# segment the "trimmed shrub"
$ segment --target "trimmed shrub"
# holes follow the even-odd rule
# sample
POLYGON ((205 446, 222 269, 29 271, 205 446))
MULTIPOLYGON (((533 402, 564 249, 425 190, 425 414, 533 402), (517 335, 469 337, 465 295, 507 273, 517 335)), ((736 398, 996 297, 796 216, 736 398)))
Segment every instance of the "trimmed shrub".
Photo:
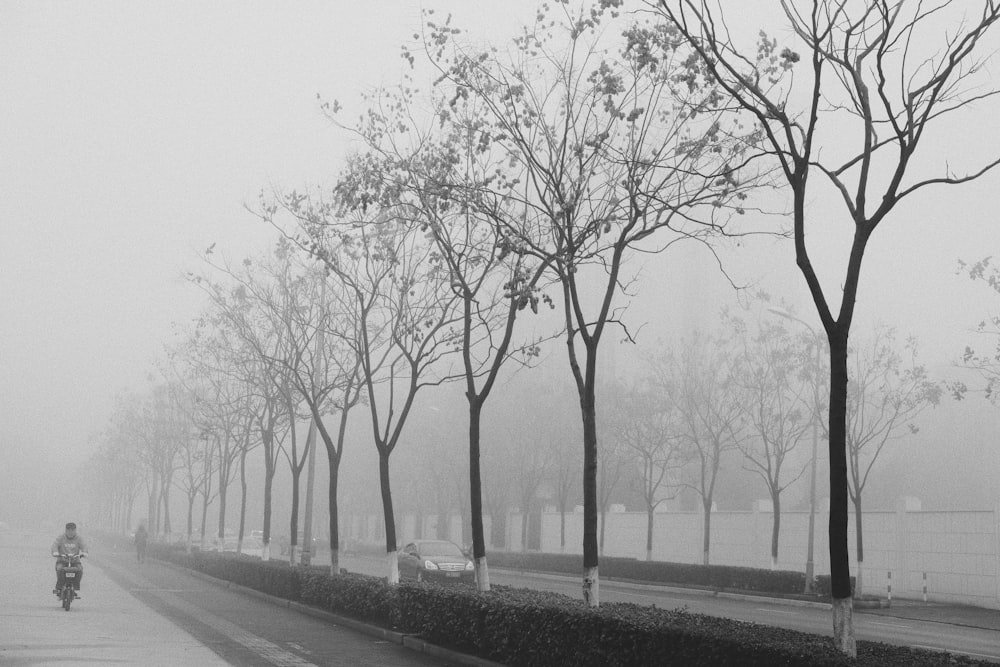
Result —
POLYGON ((180 549, 156 545, 152 552, 158 557, 268 593, 406 633, 415 634, 433 643, 507 664, 566 667, 657 665, 714 666, 718 665, 765 666, 777 665, 828 666, 840 665, 928 667, 940 665, 990 665, 961 656, 860 641, 858 661, 850 661, 837 652, 827 637, 732 620, 618 602, 592 610, 579 601, 555 593, 498 586, 485 595, 464 587, 449 587, 426 583, 389 586, 382 579, 360 575, 329 575, 319 568, 290 567, 286 564, 211 552, 188 554, 180 549))
POLYGON ((381 578, 359 575, 330 575, 323 572, 309 571, 301 575, 300 601, 320 608, 390 628, 396 627, 399 623, 399 604, 397 600, 398 589, 389 585, 381 578))

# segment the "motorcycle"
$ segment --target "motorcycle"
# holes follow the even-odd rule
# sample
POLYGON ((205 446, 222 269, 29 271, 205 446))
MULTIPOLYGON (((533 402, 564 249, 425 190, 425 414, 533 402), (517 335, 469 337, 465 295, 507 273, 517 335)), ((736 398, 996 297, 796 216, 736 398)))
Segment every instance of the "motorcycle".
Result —
POLYGON ((60 579, 61 583, 57 590, 57 596, 61 600, 62 606, 65 611, 69 611, 72 601, 77 597, 76 592, 76 585, 82 571, 82 554, 65 554, 58 557, 62 566, 60 579))

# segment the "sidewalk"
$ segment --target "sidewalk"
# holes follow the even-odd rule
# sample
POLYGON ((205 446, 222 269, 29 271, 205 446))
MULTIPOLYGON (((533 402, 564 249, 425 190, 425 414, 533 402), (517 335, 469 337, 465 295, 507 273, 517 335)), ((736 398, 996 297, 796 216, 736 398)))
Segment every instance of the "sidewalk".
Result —
MULTIPOLYGON (((996 631, 1000 632, 1000 610, 953 604, 894 598, 890 607, 857 609, 854 614, 867 614, 948 624, 996 631)), ((689 588, 681 585, 661 584, 611 578, 602 578, 602 582, 636 590, 649 590, 750 600, 765 600, 776 604, 829 608, 829 602, 805 600, 800 597, 784 597, 771 595, 730 591, 723 592, 705 588, 689 588)), ((514 574, 522 576, 553 577, 574 581, 578 578, 567 575, 499 568, 490 568, 491 572, 514 574)))
POLYGON ((80 598, 67 613, 51 592, 55 578, 49 547, 55 535, 8 533, 0 543, 0 589, 4 594, 4 604, 0 614, 0 664, 69 667, 75 665, 120 664, 169 667, 179 665, 219 666, 229 664, 185 632, 143 604, 126 590, 112 582, 102 570, 100 554, 86 564, 80 598))

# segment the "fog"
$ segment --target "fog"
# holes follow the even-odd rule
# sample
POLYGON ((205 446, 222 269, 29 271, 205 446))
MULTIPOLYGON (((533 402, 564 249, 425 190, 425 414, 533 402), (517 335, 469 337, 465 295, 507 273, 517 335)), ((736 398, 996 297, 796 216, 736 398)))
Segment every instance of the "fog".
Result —
MULTIPOLYGON (((266 4, 5 2, 0 7, 0 178, 5 194, 0 226, 0 520, 15 525, 52 527, 85 516, 92 481, 81 476, 122 391, 146 392, 156 380, 166 345, 206 307, 205 297, 183 278, 186 271, 204 271, 201 255, 209 246, 233 262, 268 251, 278 234, 246 210, 261 192, 332 184, 353 143, 321 113, 317 95, 359 108, 363 92, 400 81, 399 49, 419 28, 419 2, 381 0, 367 3, 266 4)), ((860 342, 880 323, 918 341, 921 361, 937 380, 977 380, 957 366, 965 346, 985 344, 971 329, 1000 310, 998 295, 958 273, 958 260, 975 261, 998 250, 995 194, 1000 173, 912 198, 877 230, 867 251, 853 333, 860 342)), ((635 295, 620 300, 635 343, 612 331, 603 346, 599 403, 604 406, 616 377, 623 385, 640 376, 653 357, 699 331, 717 330, 723 308, 739 309, 751 291, 762 290, 816 328, 819 324, 788 240, 758 239, 719 247, 719 257, 739 292, 720 271, 714 256, 698 244, 680 244, 661 255, 634 258, 627 267, 638 279, 635 295)), ((947 396, 915 420, 919 430, 889 444, 871 476, 865 505, 890 509, 900 496, 920 497, 925 509, 986 509, 1000 498, 999 410, 975 393, 961 402, 947 396)), ((484 414, 484 476, 494 470, 511 489, 518 487, 508 464, 535 438, 565 438, 581 457, 579 407, 561 340, 546 343, 534 367, 505 372, 484 414)), ((392 462, 398 514, 457 510, 467 483, 466 440, 468 411, 460 386, 423 390, 392 462)), ((344 515, 378 512, 376 461, 368 415, 360 408, 352 417, 341 477, 344 515)), ((934 143, 958 172, 1000 155, 995 104, 987 101, 962 113, 962 124, 934 143)), ((428 4, 471 29, 474 38, 500 39, 533 18, 536 2, 474 3, 441 0, 428 4)), ((720 509, 745 509, 768 492, 734 453, 725 464, 715 500, 720 509)), ((842 243, 834 233, 813 245, 827 289, 840 283, 842 243)), ((275 533, 288 532, 288 467, 281 461, 275 491, 275 533)), ((248 529, 260 528, 262 463, 251 459, 248 529)), ((788 508, 807 506, 805 476, 787 490, 788 508)), ((638 511, 634 494, 623 484, 610 501, 638 511)), ((172 508, 174 531, 183 530, 185 506, 178 490, 172 508)), ((323 512, 326 464, 319 455, 317 512, 323 512)), ((544 313, 530 326, 555 331, 558 317, 544 313)), ((674 506, 694 510, 696 501, 681 492, 674 506)), ((133 516, 142 516, 145 506, 141 492, 133 516)), ((822 455, 820 496, 827 495, 822 455)))

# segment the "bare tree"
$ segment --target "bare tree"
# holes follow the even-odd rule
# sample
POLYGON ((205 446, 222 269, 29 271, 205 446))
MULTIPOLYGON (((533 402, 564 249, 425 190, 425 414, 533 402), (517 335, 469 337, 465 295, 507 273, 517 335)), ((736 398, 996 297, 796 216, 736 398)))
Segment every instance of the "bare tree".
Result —
POLYGON ((515 433, 508 423, 507 430, 507 446, 501 455, 509 458, 511 475, 506 479, 509 485, 511 477, 515 481, 514 485, 521 515, 520 535, 522 551, 528 551, 529 531, 529 524, 538 507, 540 492, 554 462, 552 458, 553 450, 545 445, 545 433, 531 427, 515 433))
POLYGON ((678 415, 672 403, 654 391, 654 385, 648 377, 617 390, 609 404, 611 412, 609 419, 612 429, 632 457, 632 471, 631 480, 641 496, 647 516, 646 537, 646 560, 652 560, 655 511, 664 501, 675 496, 678 483, 677 475, 685 460, 684 444, 677 425, 678 415))
MULTIPOLYGON (((287 370, 278 360, 289 353, 288 342, 283 330, 276 330, 261 307, 254 289, 264 285, 263 279, 255 278, 255 261, 246 258, 239 273, 224 263, 215 264, 206 252, 205 263, 231 279, 231 283, 214 282, 204 276, 190 274, 189 279, 206 293, 217 312, 217 322, 223 327, 236 354, 233 367, 243 381, 253 386, 254 396, 252 421, 262 448, 264 460, 263 559, 270 560, 273 483, 279 459, 283 455, 285 438, 294 430, 294 411, 288 410, 292 389, 287 370)), ((245 461, 241 461, 241 478, 245 469, 245 461)))
POLYGON ((554 497, 560 516, 560 552, 565 552, 566 540, 566 516, 572 500, 580 496, 573 492, 578 488, 581 470, 581 461, 577 453, 575 444, 568 435, 560 433, 549 439, 549 446, 553 449, 555 462, 550 470, 550 483, 553 488, 554 497))
POLYGON ((441 359, 460 350, 460 333, 456 332, 460 300, 448 287, 450 276, 431 256, 434 248, 418 230, 396 215, 396 211, 355 199, 358 193, 351 192, 352 174, 367 168, 360 157, 353 160, 334 193, 333 203, 293 193, 266 207, 264 215, 273 220, 280 208, 293 216, 300 231, 296 242, 324 263, 331 275, 342 284, 356 327, 355 352, 360 360, 360 374, 368 399, 374 443, 379 455, 379 477, 386 537, 388 581, 398 583, 396 529, 389 471, 390 457, 398 444, 418 391, 454 379, 441 359), (346 220, 342 212, 354 217, 346 220))
MULTIPOLYGON (((536 312, 541 298, 536 287, 547 265, 524 254, 509 251, 501 228, 492 221, 506 214, 513 200, 498 176, 506 167, 506 154, 492 148, 483 114, 474 100, 450 105, 445 100, 430 98, 433 115, 422 122, 416 108, 416 88, 409 81, 397 89, 381 90, 354 130, 371 151, 356 162, 364 167, 351 170, 339 188, 343 200, 356 210, 375 203, 426 236, 433 248, 432 258, 448 276, 447 287, 459 299, 462 369, 469 414, 468 442, 472 545, 478 591, 490 591, 482 513, 481 430, 483 411, 505 363, 517 355, 523 363, 537 353, 537 343, 515 341, 515 318, 528 307, 536 312)), ((331 105, 323 107, 336 119, 331 105)))
POLYGON ((178 452, 180 441, 176 433, 169 386, 165 384, 152 385, 148 393, 131 395, 121 402, 118 417, 138 446, 139 457, 145 470, 145 482, 148 495, 148 521, 150 530, 155 534, 170 535, 172 531, 170 516, 170 490, 173 485, 173 477, 179 467, 178 452))
POLYGON ((875 328, 871 339, 854 351, 849 374, 847 421, 847 445, 849 469, 849 494, 855 510, 856 545, 858 566, 856 589, 860 592, 862 585, 862 569, 864 558, 862 496, 872 469, 887 443, 918 431, 913 420, 927 408, 938 404, 943 392, 943 384, 931 380, 924 365, 917 363, 917 347, 915 339, 909 337, 901 352, 897 347, 894 330, 881 326, 875 328))
POLYGON ((107 527, 118 533, 126 533, 132 528, 132 514, 135 501, 142 487, 142 469, 133 441, 123 424, 117 419, 124 413, 116 409, 107 427, 95 438, 98 443, 98 448, 88 463, 90 473, 98 483, 91 485, 92 500, 95 504, 97 515, 103 516, 107 527))
MULTIPOLYGON (((182 360, 190 367, 189 374, 193 377, 191 389, 197 397, 196 406, 199 416, 197 420, 203 434, 212 442, 212 456, 216 473, 216 486, 219 503, 216 538, 221 541, 225 536, 229 495, 228 491, 238 472, 237 462, 243 458, 254 443, 252 436, 252 388, 234 374, 234 353, 226 343, 223 331, 214 326, 222 322, 207 312, 182 345, 169 352, 182 360)), ((238 551, 242 550, 243 532, 241 529, 237 544, 238 551)), ((203 519, 201 534, 202 542, 206 537, 206 527, 203 519)), ((245 492, 244 501, 240 508, 241 516, 245 513, 245 492)), ((208 498, 204 497, 203 515, 207 508, 208 498)))
MULTIPOLYGON (((179 456, 181 474, 176 483, 184 494, 187 504, 185 541, 188 552, 192 547, 194 528, 194 506, 199 494, 203 496, 202 508, 206 508, 212 498, 211 483, 214 473, 214 460, 207 435, 198 429, 188 414, 187 432, 179 435, 180 439, 179 456)), ((202 533, 204 532, 205 516, 203 511, 202 518, 202 533)))
POLYGON ((725 233, 730 212, 738 213, 754 178, 749 175, 748 137, 735 125, 727 126, 724 115, 706 110, 704 98, 721 94, 713 83, 691 76, 689 52, 657 27, 620 24, 625 38, 613 45, 601 40, 613 33, 620 2, 603 2, 575 10, 564 4, 541 8, 536 26, 524 30, 506 58, 495 50, 462 48, 456 41, 457 30, 447 24, 427 23, 425 54, 440 73, 439 84, 456 106, 474 98, 483 112, 479 137, 507 153, 512 173, 489 185, 505 194, 518 191, 519 202, 495 218, 512 252, 532 256, 547 264, 561 291, 569 364, 577 387, 583 427, 584 467, 583 593, 589 605, 599 605, 598 548, 598 489, 597 369, 600 343, 609 324, 623 326, 622 315, 634 276, 623 265, 636 250, 658 251, 683 238, 706 241, 725 233))
POLYGON ((805 472, 808 461, 799 466, 793 459, 798 446, 811 425, 815 423, 812 417, 813 390, 809 378, 800 371, 806 354, 798 346, 800 340, 789 334, 781 324, 765 317, 758 317, 752 325, 733 314, 723 318, 727 328, 735 332, 740 352, 734 356, 733 379, 738 388, 749 436, 740 441, 739 448, 744 457, 744 465, 765 482, 772 505, 771 568, 777 568, 781 519, 781 494, 805 472))
MULTIPOLYGON (((990 0, 975 3, 978 13, 969 19, 970 3, 945 0, 931 4, 899 0, 853 3, 846 0, 814 0, 808 3, 780 2, 800 53, 762 34, 755 51, 739 48, 722 15, 705 0, 657 0, 654 4, 700 56, 699 78, 709 79, 725 89, 725 101, 757 123, 791 191, 795 256, 829 340, 831 364, 829 434, 831 504, 829 533, 835 644, 846 654, 855 656, 847 534, 848 527, 847 434, 848 343, 865 251, 872 234, 901 201, 931 185, 960 184, 977 178, 1000 164, 997 159, 962 174, 955 172, 937 151, 932 158, 942 173, 928 178, 918 167, 917 150, 933 130, 968 106, 996 94, 978 87, 976 77, 986 75, 983 38, 1000 17, 1000 3, 990 0), (806 240, 806 222, 812 219, 807 203, 817 199, 812 183, 828 185, 843 205, 842 215, 852 226, 844 276, 832 282, 841 306, 833 305, 812 262, 806 240), (939 47, 927 47, 930 34, 937 35, 939 47), (792 84, 803 81, 803 94, 792 84)), ((831 210, 825 205, 816 224, 832 220, 831 210)))
POLYGON ((696 334, 691 340, 684 343, 679 355, 666 355, 653 365, 657 384, 678 414, 678 434, 683 439, 689 460, 693 462, 693 482, 682 482, 685 486, 695 491, 701 499, 703 514, 703 564, 708 565, 710 560, 711 520, 716 485, 723 458, 728 452, 737 449, 745 435, 744 431, 746 419, 732 375, 733 360, 729 342, 719 337, 696 334))

